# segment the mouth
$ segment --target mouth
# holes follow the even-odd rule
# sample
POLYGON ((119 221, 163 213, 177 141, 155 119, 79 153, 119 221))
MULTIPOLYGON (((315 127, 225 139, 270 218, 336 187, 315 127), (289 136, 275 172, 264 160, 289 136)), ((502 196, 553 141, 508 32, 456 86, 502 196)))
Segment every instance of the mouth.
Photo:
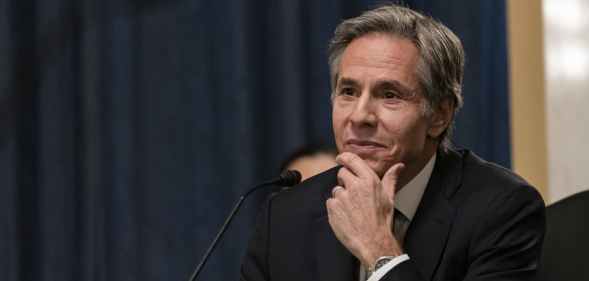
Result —
POLYGON ((369 152, 375 150, 379 150, 388 148, 386 146, 380 143, 368 140, 361 140, 353 139, 345 142, 345 146, 354 152, 369 152))

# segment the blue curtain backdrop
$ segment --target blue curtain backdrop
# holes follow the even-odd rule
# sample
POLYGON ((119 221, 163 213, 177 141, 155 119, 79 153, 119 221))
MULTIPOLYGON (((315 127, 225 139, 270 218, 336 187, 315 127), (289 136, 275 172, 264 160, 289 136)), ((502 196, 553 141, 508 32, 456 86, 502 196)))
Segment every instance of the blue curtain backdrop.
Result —
MULTIPOLYGON (((219 1, 179 0, 4 0, 0 5, 0 280, 12 281, 75 280, 186 280, 239 194, 256 182, 276 174, 280 160, 291 150, 309 141, 331 141, 329 92, 326 45, 337 23, 381 1, 359 1, 227 0, 219 1)), ((466 103, 457 123, 455 143, 472 149, 487 159, 509 166, 510 159, 506 53, 505 2, 454 0, 450 1, 407 1, 408 5, 435 16, 457 32, 466 46, 467 60, 464 94, 466 103)), ((239 264, 260 198, 250 201, 213 256, 201 280, 237 280, 239 264)))

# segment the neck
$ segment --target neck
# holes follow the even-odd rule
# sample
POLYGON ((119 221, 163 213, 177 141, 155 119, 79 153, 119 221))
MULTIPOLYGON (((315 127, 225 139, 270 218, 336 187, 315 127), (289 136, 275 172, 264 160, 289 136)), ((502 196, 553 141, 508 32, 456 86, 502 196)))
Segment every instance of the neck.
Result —
POLYGON ((397 191, 404 187, 408 183, 415 177, 419 174, 436 152, 438 145, 437 143, 433 143, 427 142, 423 153, 411 163, 405 163, 406 166, 403 172, 401 173, 398 187, 399 187, 397 191))

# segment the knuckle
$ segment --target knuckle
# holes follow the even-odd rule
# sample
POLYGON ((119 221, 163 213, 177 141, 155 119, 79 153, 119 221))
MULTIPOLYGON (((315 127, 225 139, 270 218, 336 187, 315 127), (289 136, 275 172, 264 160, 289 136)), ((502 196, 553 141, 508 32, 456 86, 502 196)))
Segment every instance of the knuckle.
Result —
POLYGON ((345 177, 346 170, 343 166, 341 169, 340 168, 337 174, 337 178, 341 180, 343 180, 345 177))
POLYGON ((343 180, 346 179, 344 180, 349 180, 351 179, 349 170, 345 169, 347 168, 341 168, 338 177, 339 177, 343 180))
POLYGON ((334 205, 334 199, 330 198, 331 199, 327 199, 326 203, 326 207, 328 211, 331 211, 333 209, 334 205))
POLYGON ((339 190, 335 193, 337 194, 337 198, 341 200, 341 199, 345 199, 347 196, 347 190, 346 190, 342 188, 341 189, 337 189, 339 190))
POLYGON ((339 195, 337 195, 338 191, 341 191, 341 189, 344 189, 340 186, 336 186, 332 189, 331 194, 332 192, 332 198, 334 198, 339 195))
POLYGON ((329 208, 332 213, 336 210, 339 206, 338 200, 334 198, 332 198, 329 204, 329 208))

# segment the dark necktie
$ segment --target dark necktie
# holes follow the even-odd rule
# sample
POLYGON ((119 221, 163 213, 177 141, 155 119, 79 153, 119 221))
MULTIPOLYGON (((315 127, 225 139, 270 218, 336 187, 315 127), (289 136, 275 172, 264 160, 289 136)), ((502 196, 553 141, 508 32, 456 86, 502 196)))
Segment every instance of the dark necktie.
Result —
POLYGON ((404 241, 405 235, 409 226, 410 220, 403 214, 398 210, 396 208, 394 212, 393 225, 393 233, 396 239, 400 244, 402 246, 404 241))

